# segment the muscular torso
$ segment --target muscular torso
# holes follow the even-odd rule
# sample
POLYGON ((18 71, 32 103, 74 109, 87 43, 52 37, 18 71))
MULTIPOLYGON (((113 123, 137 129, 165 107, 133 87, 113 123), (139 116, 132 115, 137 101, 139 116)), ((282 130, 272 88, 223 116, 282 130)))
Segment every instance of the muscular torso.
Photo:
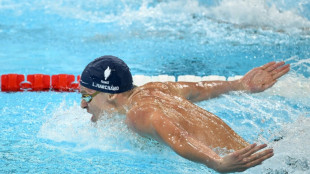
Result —
POLYGON ((211 148, 217 148, 215 147, 238 150, 249 144, 246 142, 238 135, 225 123, 217 116, 203 109, 192 103, 182 96, 178 94, 177 90, 167 83, 149 83, 140 87, 136 88, 130 100, 131 104, 130 110, 130 114, 127 118, 128 121, 137 132, 143 135, 151 136, 158 139, 156 136, 156 131, 152 126, 151 119, 153 111, 160 110, 163 114, 160 116, 172 122, 178 127, 205 144, 211 148))

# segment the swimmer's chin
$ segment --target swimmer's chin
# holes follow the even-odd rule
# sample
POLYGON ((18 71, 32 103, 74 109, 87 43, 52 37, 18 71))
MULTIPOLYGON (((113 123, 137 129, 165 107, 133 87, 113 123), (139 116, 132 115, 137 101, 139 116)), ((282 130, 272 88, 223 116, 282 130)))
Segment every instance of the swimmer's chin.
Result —
POLYGON ((95 123, 95 121, 96 123, 98 119, 93 115, 92 114, 91 121, 95 123))

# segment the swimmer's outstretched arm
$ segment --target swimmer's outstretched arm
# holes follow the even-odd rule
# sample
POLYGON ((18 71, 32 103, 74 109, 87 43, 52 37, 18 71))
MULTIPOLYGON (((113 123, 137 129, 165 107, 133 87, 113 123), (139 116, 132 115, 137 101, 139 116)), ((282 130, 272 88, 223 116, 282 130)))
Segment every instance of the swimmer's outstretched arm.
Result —
POLYGON ((177 127, 175 124, 165 117, 160 116, 161 112, 155 112, 153 117, 152 124, 154 129, 153 133, 156 138, 163 141, 173 149, 177 153, 181 156, 192 161, 196 162, 201 163, 219 172, 237 172, 244 171, 249 168, 253 167, 260 164, 265 160, 273 156, 273 149, 268 149, 260 152, 259 151, 267 146, 265 144, 257 146, 256 144, 249 145, 249 146, 242 149, 229 154, 223 157, 218 156, 214 151, 204 144, 190 135, 188 132, 177 127))
POLYGON ((213 81, 191 82, 183 82, 169 83, 178 94, 188 99, 193 102, 201 101, 204 100, 216 97, 222 94, 232 91, 244 91, 254 93, 263 91, 273 86, 276 82, 278 78, 289 72, 290 68, 289 64, 285 65, 284 66, 285 62, 271 62, 259 67, 255 68, 250 71, 244 75, 241 79, 233 81, 213 81))

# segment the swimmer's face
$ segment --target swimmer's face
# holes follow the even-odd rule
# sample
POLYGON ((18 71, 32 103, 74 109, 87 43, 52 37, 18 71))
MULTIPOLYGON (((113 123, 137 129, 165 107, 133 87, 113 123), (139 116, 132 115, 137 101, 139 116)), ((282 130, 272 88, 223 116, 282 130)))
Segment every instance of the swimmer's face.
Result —
POLYGON ((104 93, 95 91, 95 90, 90 89, 83 86, 81 86, 80 89, 80 93, 82 94, 81 107, 81 108, 86 109, 88 113, 92 114, 91 120, 92 122, 96 122, 99 118, 101 114, 105 112, 109 112, 111 107, 108 101, 108 96, 109 94, 104 93), (87 97, 83 99, 86 95, 87 97))

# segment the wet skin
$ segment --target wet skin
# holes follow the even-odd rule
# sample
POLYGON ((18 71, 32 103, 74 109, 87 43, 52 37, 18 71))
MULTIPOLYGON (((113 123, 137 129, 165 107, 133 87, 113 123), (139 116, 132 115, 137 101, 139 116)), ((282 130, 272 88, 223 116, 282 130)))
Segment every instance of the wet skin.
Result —
MULTIPOLYGON (((152 124, 153 120, 164 120, 162 127, 167 127, 166 122, 172 123, 179 129, 186 130, 186 134, 190 135, 197 140, 211 148, 215 148, 217 147, 236 150, 246 147, 249 144, 237 134, 225 123, 217 116, 203 109, 192 103, 182 96, 178 95, 177 90, 174 89, 174 83, 149 83, 136 89, 130 99, 132 105, 128 114, 128 123, 137 131, 144 135, 154 137, 158 140, 162 139, 161 135, 154 132, 155 128, 152 124), (147 113, 153 113, 155 112, 159 112, 161 118, 151 118, 157 115, 147 113)), ((168 137, 171 141, 171 143, 176 143, 177 139, 173 134, 168 135, 168 137)))
MULTIPOLYGON (((110 114, 126 114, 126 122, 129 127, 143 136, 150 137, 166 144, 172 148, 178 154, 190 160, 201 163, 220 172, 227 172, 242 171, 260 164, 265 160, 273 156, 273 149, 259 151, 267 146, 265 145, 249 144, 217 116, 197 106, 193 102, 209 99, 230 91, 260 92, 267 89, 276 83, 277 79, 289 71, 289 65, 284 65, 284 62, 271 62, 260 67, 255 68, 248 72, 242 79, 230 82, 226 81, 198 82, 183 82, 149 83, 124 93, 116 94, 99 93, 92 101, 88 103, 82 100, 81 107, 85 109, 92 114, 92 121, 97 121, 103 112, 110 114), (212 149, 217 147, 234 150, 235 151, 221 158, 214 149, 212 149)), ((81 94, 92 94, 96 91, 81 86, 81 94)))

